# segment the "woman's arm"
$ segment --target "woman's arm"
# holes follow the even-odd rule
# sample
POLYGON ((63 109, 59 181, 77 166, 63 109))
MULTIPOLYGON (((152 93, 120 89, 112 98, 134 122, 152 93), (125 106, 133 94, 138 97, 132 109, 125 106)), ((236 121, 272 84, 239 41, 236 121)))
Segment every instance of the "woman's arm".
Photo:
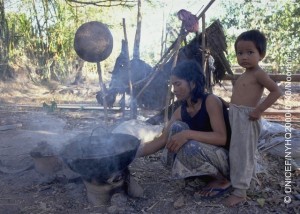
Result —
POLYGON ((180 115, 180 111, 181 107, 180 107, 176 109, 176 110, 173 114, 170 120, 167 124, 165 128, 163 130, 161 135, 151 141, 141 144, 138 150, 136 157, 141 157, 153 154, 161 149, 165 147, 166 143, 167 143, 169 130, 170 126, 174 121, 179 120, 180 120, 181 116, 180 115))
POLYGON ((205 143, 214 145, 223 146, 226 144, 227 134, 226 129, 223 112, 222 103, 218 97, 214 95, 208 95, 206 102, 206 107, 210 120, 211 126, 213 131, 209 132, 205 132, 192 130, 184 130, 172 136, 168 143, 167 148, 172 152, 177 152, 181 147, 183 145, 189 140, 194 140, 205 143))

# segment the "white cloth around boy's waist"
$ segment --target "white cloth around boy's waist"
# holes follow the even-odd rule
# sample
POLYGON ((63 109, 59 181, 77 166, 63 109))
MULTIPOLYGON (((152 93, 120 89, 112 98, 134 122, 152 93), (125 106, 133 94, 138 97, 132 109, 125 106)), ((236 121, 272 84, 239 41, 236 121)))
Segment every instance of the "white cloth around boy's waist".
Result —
POLYGON ((246 112, 248 113, 254 110, 255 108, 253 107, 241 105, 233 104, 234 103, 229 103, 229 110, 232 109, 230 110, 235 110, 233 109, 240 111, 246 112))
POLYGON ((256 107, 251 107, 242 105, 232 104, 234 103, 229 103, 229 110, 231 108, 235 108, 247 110, 254 110, 255 108, 256 107))

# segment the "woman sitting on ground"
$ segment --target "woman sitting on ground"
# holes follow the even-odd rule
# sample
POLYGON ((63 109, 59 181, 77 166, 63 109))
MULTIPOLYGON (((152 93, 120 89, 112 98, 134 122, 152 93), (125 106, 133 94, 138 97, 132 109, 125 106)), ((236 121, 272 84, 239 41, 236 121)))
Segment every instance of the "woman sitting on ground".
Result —
POLYGON ((163 149, 162 160, 165 165, 171 168, 172 176, 175 179, 181 179, 198 176, 208 176, 212 178, 207 185, 200 191, 195 193, 201 197, 208 198, 217 196, 223 193, 230 187, 230 183, 228 179, 229 175, 228 152, 230 137, 230 129, 227 108, 220 98, 212 94, 205 93, 205 78, 202 70, 198 63, 193 61, 188 61, 177 65, 173 70, 171 76, 171 82, 173 86, 175 95, 182 104, 176 109, 167 125, 160 136, 149 142, 142 144, 139 148, 137 156, 140 157, 149 155, 163 149))

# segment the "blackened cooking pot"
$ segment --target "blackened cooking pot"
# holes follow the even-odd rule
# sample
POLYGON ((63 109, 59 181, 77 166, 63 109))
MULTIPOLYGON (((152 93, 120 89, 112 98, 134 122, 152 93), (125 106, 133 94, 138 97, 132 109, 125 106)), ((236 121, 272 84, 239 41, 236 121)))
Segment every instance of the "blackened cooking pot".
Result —
POLYGON ((70 169, 80 174, 84 180, 88 180, 92 179, 101 182, 105 182, 112 177, 113 174, 121 171, 126 169, 135 157, 138 147, 140 143, 140 140, 134 136, 126 134, 116 133, 107 133, 100 135, 96 136, 84 135, 79 136, 71 140, 64 148, 61 154, 62 158, 66 162, 70 169))

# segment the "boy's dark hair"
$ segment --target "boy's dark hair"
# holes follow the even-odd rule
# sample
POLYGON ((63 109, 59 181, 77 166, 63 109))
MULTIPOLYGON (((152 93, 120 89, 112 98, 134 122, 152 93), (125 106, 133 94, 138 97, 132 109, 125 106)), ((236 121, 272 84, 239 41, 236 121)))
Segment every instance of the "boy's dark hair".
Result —
POLYGON ((196 103, 198 99, 202 97, 204 95, 205 91, 205 87, 206 83, 202 68, 201 67, 196 61, 192 60, 188 61, 186 61, 179 64, 172 70, 171 75, 173 75, 180 79, 186 80, 189 83, 193 83, 195 84, 195 88, 191 91, 191 102, 196 103))
POLYGON ((240 41, 252 41, 255 45, 261 56, 265 56, 266 52, 267 42, 267 40, 264 34, 258 30, 248 30, 250 31, 246 31, 239 35, 236 40, 234 45, 235 49, 235 52, 237 52, 237 43, 240 41))

